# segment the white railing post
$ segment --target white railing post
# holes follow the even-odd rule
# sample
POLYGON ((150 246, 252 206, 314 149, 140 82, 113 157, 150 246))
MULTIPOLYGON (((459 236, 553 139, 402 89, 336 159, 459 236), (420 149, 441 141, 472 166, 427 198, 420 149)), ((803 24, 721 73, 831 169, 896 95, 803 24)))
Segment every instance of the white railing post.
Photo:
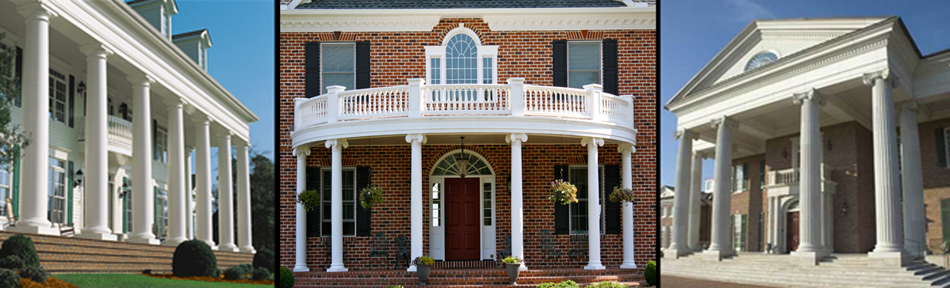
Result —
POLYGON ((509 98, 512 116, 524 116, 525 114, 524 78, 509 78, 508 81, 509 85, 511 85, 510 89, 509 98))
POLYGON ((417 78, 412 79, 408 79, 409 91, 409 106, 408 112, 410 118, 417 117, 421 117, 422 105, 423 96, 421 90, 423 85, 425 85, 425 79, 417 78))
POLYGON ((630 125, 630 128, 636 130, 635 123, 634 125, 635 119, 634 95, 625 95, 620 97, 628 104, 628 108, 626 112, 627 123, 626 124, 630 125))
POLYGON ((334 85, 327 87, 328 94, 327 105, 327 123, 335 123, 342 112, 338 93, 345 91, 345 86, 334 85))
POLYGON ((294 101, 294 131, 299 131, 300 129, 303 125, 301 122, 302 114, 303 114, 301 110, 301 103, 307 99, 308 98, 295 98, 294 101))
POLYGON ((602 85, 598 84, 589 84, 583 86, 588 98, 587 109, 592 121, 599 121, 603 119, 603 112, 601 109, 601 99, 602 85))

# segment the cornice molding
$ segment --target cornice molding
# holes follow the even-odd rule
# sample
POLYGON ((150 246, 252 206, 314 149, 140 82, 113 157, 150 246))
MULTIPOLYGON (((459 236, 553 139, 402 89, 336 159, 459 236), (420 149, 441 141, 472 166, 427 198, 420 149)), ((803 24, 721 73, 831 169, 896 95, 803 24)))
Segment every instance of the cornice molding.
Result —
POLYGON ((346 32, 404 31, 431 31, 439 22, 442 16, 436 15, 340 15, 336 16, 326 15, 281 15, 280 20, 280 32, 333 32, 337 31, 346 32))
POLYGON ((594 13, 569 12, 552 10, 545 12, 532 13, 522 12, 516 9, 485 11, 474 10, 470 11, 449 10, 444 13, 437 11, 400 11, 401 14, 382 14, 373 12, 362 14, 340 14, 332 15, 324 10, 313 10, 309 13, 305 10, 296 10, 282 11, 280 17, 280 32, 335 32, 416 31, 432 31, 442 18, 479 18, 487 22, 492 31, 559 30, 656 30, 656 16, 655 9, 651 8, 640 12, 626 11, 598 11, 594 13))
POLYGON ((580 14, 567 13, 559 14, 515 14, 493 15, 485 15, 481 18, 487 22, 492 31, 515 31, 538 30, 656 30, 656 13, 639 12, 639 13, 616 13, 594 14, 590 13, 580 14))

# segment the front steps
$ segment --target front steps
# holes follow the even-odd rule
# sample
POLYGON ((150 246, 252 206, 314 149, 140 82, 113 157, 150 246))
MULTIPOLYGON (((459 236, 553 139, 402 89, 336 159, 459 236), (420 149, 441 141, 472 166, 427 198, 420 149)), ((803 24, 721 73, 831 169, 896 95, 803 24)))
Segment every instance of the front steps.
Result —
POLYGON ((907 266, 899 268, 879 267, 869 267, 867 254, 836 254, 822 261, 816 266, 805 266, 788 255, 769 255, 758 253, 740 253, 738 256, 718 262, 703 261, 701 255, 696 254, 675 260, 663 260, 660 264, 661 277, 665 275, 739 283, 787 287, 934 287, 950 288, 950 272, 935 265, 922 261, 916 261, 907 266))
POLYGON ((638 286, 643 280, 642 275, 636 274, 636 270, 630 269, 611 268, 604 270, 565 269, 531 269, 527 271, 522 271, 515 286, 508 285, 507 274, 504 268, 493 268, 489 269, 432 269, 426 286, 420 286, 416 273, 403 270, 361 270, 333 273, 315 271, 295 273, 295 287, 372 287, 377 288, 389 285, 400 285, 407 287, 487 287, 495 286, 502 287, 533 287, 538 284, 552 282, 556 283, 566 280, 572 280, 583 286, 606 281, 618 282, 631 286, 638 286))

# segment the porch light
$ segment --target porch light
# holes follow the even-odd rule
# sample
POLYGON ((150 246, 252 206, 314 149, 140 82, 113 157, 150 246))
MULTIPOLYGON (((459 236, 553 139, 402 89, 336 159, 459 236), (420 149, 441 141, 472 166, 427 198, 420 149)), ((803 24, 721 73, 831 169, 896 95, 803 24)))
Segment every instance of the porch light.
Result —
POLYGON ((464 137, 460 137, 461 141, 462 150, 460 154, 456 156, 455 160, 458 166, 458 175, 464 179, 467 174, 468 164, 469 164, 469 160, 468 156, 464 153, 464 137))

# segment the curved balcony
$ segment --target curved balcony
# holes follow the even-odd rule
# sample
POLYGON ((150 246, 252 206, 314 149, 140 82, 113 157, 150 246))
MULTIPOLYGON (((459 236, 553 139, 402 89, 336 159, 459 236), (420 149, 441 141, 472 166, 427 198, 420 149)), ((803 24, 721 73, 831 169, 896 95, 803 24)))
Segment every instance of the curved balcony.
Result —
MULTIPOLYGON (((132 153, 132 122, 126 120, 119 117, 109 115, 107 118, 107 132, 106 136, 108 141, 108 150, 130 156, 132 153)), ((85 117, 83 117, 78 120, 80 129, 78 142, 85 142, 85 117)))
POLYGON ((635 143, 636 130, 633 124, 633 96, 617 96, 602 92, 601 85, 591 84, 582 89, 528 85, 523 85, 523 79, 511 78, 508 84, 456 84, 424 85, 423 79, 411 79, 407 85, 345 91, 342 86, 329 86, 327 94, 307 99, 303 98, 295 99, 295 125, 292 134, 293 146, 330 139, 420 133, 524 133, 603 138, 635 143))

